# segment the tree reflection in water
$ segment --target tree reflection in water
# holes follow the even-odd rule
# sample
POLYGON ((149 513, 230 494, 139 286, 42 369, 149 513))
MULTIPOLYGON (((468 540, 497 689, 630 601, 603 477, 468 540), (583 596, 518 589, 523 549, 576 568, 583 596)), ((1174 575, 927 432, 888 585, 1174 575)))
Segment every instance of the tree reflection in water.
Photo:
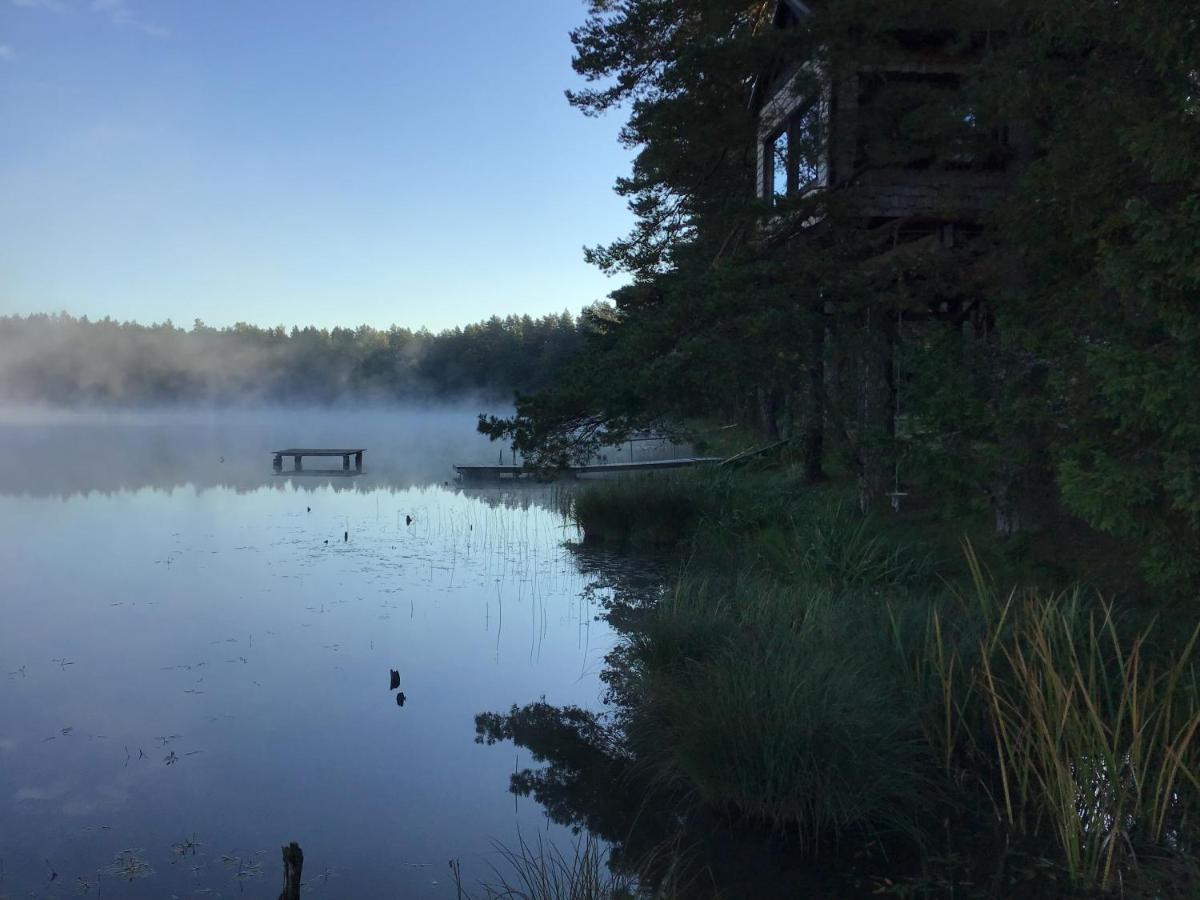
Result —
MULTIPOLYGON (((847 897, 847 884, 831 888, 811 866, 800 867, 786 835, 753 827, 700 803, 683 784, 667 779, 646 761, 650 755, 638 746, 637 706, 626 643, 621 641, 605 658, 606 710, 598 714, 575 706, 557 707, 540 700, 504 712, 487 712, 476 716, 476 742, 490 744, 508 740, 529 751, 539 768, 527 768, 511 775, 510 791, 537 801, 553 821, 602 839, 611 846, 609 865, 618 874, 636 876, 645 887, 679 897, 847 897)), ((580 570, 593 577, 586 590, 613 628, 626 636, 635 631, 642 616, 658 600, 677 561, 629 557, 588 547, 574 547, 580 570)))

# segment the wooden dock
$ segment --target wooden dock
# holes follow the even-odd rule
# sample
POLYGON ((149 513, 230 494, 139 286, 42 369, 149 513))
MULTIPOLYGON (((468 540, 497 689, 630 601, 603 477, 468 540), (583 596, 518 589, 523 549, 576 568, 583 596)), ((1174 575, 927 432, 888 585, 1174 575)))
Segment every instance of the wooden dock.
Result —
POLYGON ((676 459, 635 462, 609 463, 568 467, 564 469, 535 470, 519 465, 453 465, 462 481, 482 481, 506 478, 518 479, 524 476, 543 477, 561 477, 574 478, 582 475, 666 470, 704 465, 720 464, 722 457, 689 457, 676 459))
POLYGON ((274 455, 274 468, 277 472, 282 470, 284 457, 293 457, 294 472, 303 472, 302 458, 307 457, 342 457, 343 465, 341 470, 349 472, 350 468, 350 460, 353 455, 355 462, 355 471, 362 472, 364 448, 288 448, 290 449, 272 451, 274 455))

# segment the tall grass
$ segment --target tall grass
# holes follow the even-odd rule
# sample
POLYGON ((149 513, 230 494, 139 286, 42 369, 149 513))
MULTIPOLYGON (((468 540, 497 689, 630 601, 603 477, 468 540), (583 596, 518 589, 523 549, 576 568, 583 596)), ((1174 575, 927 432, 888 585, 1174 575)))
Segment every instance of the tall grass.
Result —
POLYGON ((814 853, 867 836, 902 839, 911 848, 945 847, 951 821, 971 830, 972 864, 983 879, 997 875, 1006 854, 1044 859, 1078 890, 1091 893, 1123 889, 1176 863, 1200 859, 1200 680, 1195 667, 1200 628, 1173 642, 1148 626, 1134 627, 1102 600, 1074 591, 999 590, 968 545, 960 571, 950 572, 835 501, 785 478, 709 473, 650 482, 641 479, 590 489, 576 498, 575 515, 585 531, 615 534, 634 544, 639 526, 650 542, 686 540, 692 553, 684 576, 630 636, 633 694, 640 698, 631 733, 640 755, 665 778, 684 784, 706 805, 786 832, 814 853))
POLYGON ((758 551, 773 573, 786 580, 808 583, 820 582, 834 589, 845 588, 879 591, 917 585, 930 580, 935 572, 934 557, 909 546, 894 544, 876 532, 872 520, 856 514, 840 503, 827 502, 793 517, 786 528, 766 530, 757 536, 758 551))
POLYGON ((585 540, 644 546, 672 546, 693 532, 701 516, 711 512, 711 499, 701 491, 696 490, 692 481, 683 478, 646 476, 638 478, 624 478, 595 483, 580 490, 573 500, 572 516, 585 534, 585 540))
POLYGON ((1147 860, 1195 858, 1200 795, 1200 690, 1194 669, 1197 633, 1176 653, 1155 655, 1147 629, 1125 635, 1112 607, 1076 593, 998 595, 991 587, 975 598, 957 598, 947 592, 896 590, 893 567, 870 564, 874 584, 820 574, 809 582, 749 576, 738 579, 684 579, 631 639, 642 701, 638 736, 641 752, 668 777, 684 780, 703 803, 785 831, 814 853, 863 837, 905 838, 909 846, 931 846, 948 816, 997 835, 998 849, 1020 847, 1056 862, 1076 888, 1104 892, 1142 877, 1147 860))
MULTIPOLYGON (((554 844, 547 846, 539 836, 536 845, 531 845, 522 835, 516 848, 501 844, 495 845, 501 861, 490 865, 494 881, 482 883, 480 889, 485 900, 631 900, 638 895, 634 881, 610 871, 607 865, 608 853, 603 844, 588 834, 574 842, 570 855, 565 854, 554 844)), ((464 886, 461 865, 455 860, 451 860, 451 870, 460 900, 472 900, 474 894, 464 886)))
MULTIPOLYGON (((1195 819, 1200 801, 1200 694, 1194 664, 1198 630, 1175 652, 1154 652, 1153 625, 1125 634, 1111 603, 1089 602, 1080 592, 1046 593, 1013 591, 1005 597, 989 584, 968 547, 975 594, 929 611, 922 644, 911 637, 895 640, 908 662, 909 682, 925 701, 921 713, 927 738, 950 781, 966 785, 987 797, 1009 839, 1043 847, 1050 840, 1054 857, 1080 889, 1109 891, 1138 876, 1143 860, 1195 856, 1195 819)), ((893 619, 893 635, 903 633, 893 619)))
POLYGON ((1200 750, 1196 737, 1200 716, 1191 664, 1195 633, 1179 656, 1157 663, 1148 657, 1145 631, 1126 643, 1120 640, 1110 605, 1083 618, 1076 596, 1039 602, 1035 597, 1013 601, 1007 635, 996 637, 994 650, 981 656, 981 694, 992 722, 1004 820, 1021 832, 1053 835, 1067 870, 1082 884, 1111 890, 1142 849, 1191 839, 1180 830, 1196 811, 1200 750))
POLYGON ((686 778, 703 802, 785 830, 814 852, 849 835, 859 837, 884 832, 913 834, 936 789, 919 725, 904 705, 897 668, 886 648, 886 632, 879 605, 847 602, 845 597, 818 586, 802 590, 749 580, 730 590, 712 583, 684 582, 634 640, 634 655, 644 670, 644 703, 640 741, 647 756, 667 772, 686 778))
POLYGON ((731 535, 744 536, 802 517, 801 511, 810 508, 820 494, 799 477, 706 469, 668 474, 658 474, 591 482, 576 493, 571 514, 588 539, 647 546, 670 546, 686 539, 704 539, 710 536, 726 541, 731 535))

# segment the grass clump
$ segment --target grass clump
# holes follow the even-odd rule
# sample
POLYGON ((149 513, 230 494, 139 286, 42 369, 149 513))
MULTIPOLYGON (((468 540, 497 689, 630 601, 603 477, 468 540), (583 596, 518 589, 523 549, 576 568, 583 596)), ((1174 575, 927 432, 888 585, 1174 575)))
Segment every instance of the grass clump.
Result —
POLYGON ((813 505, 794 516, 784 529, 765 529, 754 536, 753 542, 759 556, 769 571, 784 583, 821 584, 833 589, 859 589, 876 592, 917 586, 931 582, 936 572, 934 557, 910 546, 893 542, 877 532, 874 520, 852 513, 844 504, 833 501, 813 505))
POLYGON ((711 504, 703 494, 695 490, 692 480, 672 477, 660 478, 649 476, 640 478, 615 479, 590 485, 577 494, 572 507, 572 516, 583 531, 586 540, 651 547, 674 546, 695 530, 700 518, 710 511, 711 504))
POLYGON ((735 581, 683 580, 630 639, 641 701, 634 731, 639 751, 666 778, 685 782, 703 804, 787 835, 811 854, 879 841, 915 854, 942 842, 948 821, 970 833, 980 877, 999 877, 1006 853, 1045 860, 1061 881, 1086 894, 1167 880, 1179 866, 1195 867, 1200 796, 1200 690, 1194 669, 1196 634, 1178 652, 1151 653, 1150 630, 1123 631, 1110 605, 1087 602, 1081 594, 1027 594, 965 606, 944 592, 893 593, 756 577, 735 581))
POLYGON ((710 471, 663 479, 638 479, 589 487, 575 498, 574 515, 586 534, 631 544, 678 544, 686 551, 684 575, 658 604, 639 619, 626 644, 627 692, 636 705, 627 728, 635 753, 661 781, 683 789, 727 820, 781 835, 807 855, 845 860, 846 847, 866 848, 902 875, 878 881, 889 890, 943 896, 957 884, 978 895, 1064 896, 1115 892, 1143 896, 1190 896, 1178 874, 1200 872, 1200 683, 1196 674, 1197 616, 1178 612, 1168 629, 1079 589, 998 589, 971 547, 957 561, 945 540, 938 555, 913 545, 899 524, 860 517, 835 487, 815 489, 786 474, 710 471))
POLYGON ((1180 864, 1194 866, 1198 837, 1195 826, 1200 809, 1200 693, 1194 668, 1197 631, 1176 651, 1154 651, 1154 624, 1124 633, 1111 603, 1088 603, 1077 591, 1058 594, 1013 593, 1001 602, 990 588, 981 588, 974 621, 966 624, 978 645, 960 641, 955 647, 935 618, 924 657, 935 664, 939 702, 930 741, 940 747, 950 777, 968 775, 985 788, 996 817, 1011 839, 1050 845, 1072 883, 1084 890, 1115 891, 1142 873, 1144 862, 1166 871, 1180 864))
POLYGON ((861 837, 883 831, 912 834, 933 790, 930 762, 918 721, 908 713, 879 605, 860 603, 820 586, 803 587, 748 580, 729 589, 707 582, 684 582, 634 640, 635 655, 645 674, 642 743, 662 770, 683 776, 707 805, 732 810, 790 833, 812 851, 850 834, 861 837))
MULTIPOLYGON (((574 843, 570 854, 565 854, 556 844, 546 845, 539 836, 536 845, 531 845, 522 835, 516 848, 497 843, 499 863, 490 864, 494 881, 480 884, 484 900, 631 900, 636 896, 634 882, 610 871, 607 865, 608 854, 604 844, 587 834, 574 843)), ((450 866, 460 900, 470 900, 475 896, 464 887, 460 863, 452 859, 450 866)))
POLYGON ((686 543, 701 552, 718 549, 724 555, 733 545, 755 540, 763 532, 811 520, 831 502, 831 488, 814 488, 798 476, 707 468, 668 474, 655 474, 591 482, 576 493, 569 513, 585 534, 585 539, 645 547, 663 547, 686 543))

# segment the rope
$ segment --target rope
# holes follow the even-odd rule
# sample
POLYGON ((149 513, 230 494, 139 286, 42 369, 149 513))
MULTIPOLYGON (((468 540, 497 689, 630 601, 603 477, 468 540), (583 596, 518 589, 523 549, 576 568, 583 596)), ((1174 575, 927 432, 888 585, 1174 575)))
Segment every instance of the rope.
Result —
MULTIPOLYGON (((902 338, 903 310, 901 308, 898 312, 895 347, 893 355, 894 361, 895 406, 894 413, 894 431, 898 429, 901 412, 901 382, 900 349, 902 338)), ((894 464, 894 488, 890 495, 893 510, 898 512, 900 508, 900 498, 908 495, 900 490, 900 467, 899 454, 897 454, 894 464)))

